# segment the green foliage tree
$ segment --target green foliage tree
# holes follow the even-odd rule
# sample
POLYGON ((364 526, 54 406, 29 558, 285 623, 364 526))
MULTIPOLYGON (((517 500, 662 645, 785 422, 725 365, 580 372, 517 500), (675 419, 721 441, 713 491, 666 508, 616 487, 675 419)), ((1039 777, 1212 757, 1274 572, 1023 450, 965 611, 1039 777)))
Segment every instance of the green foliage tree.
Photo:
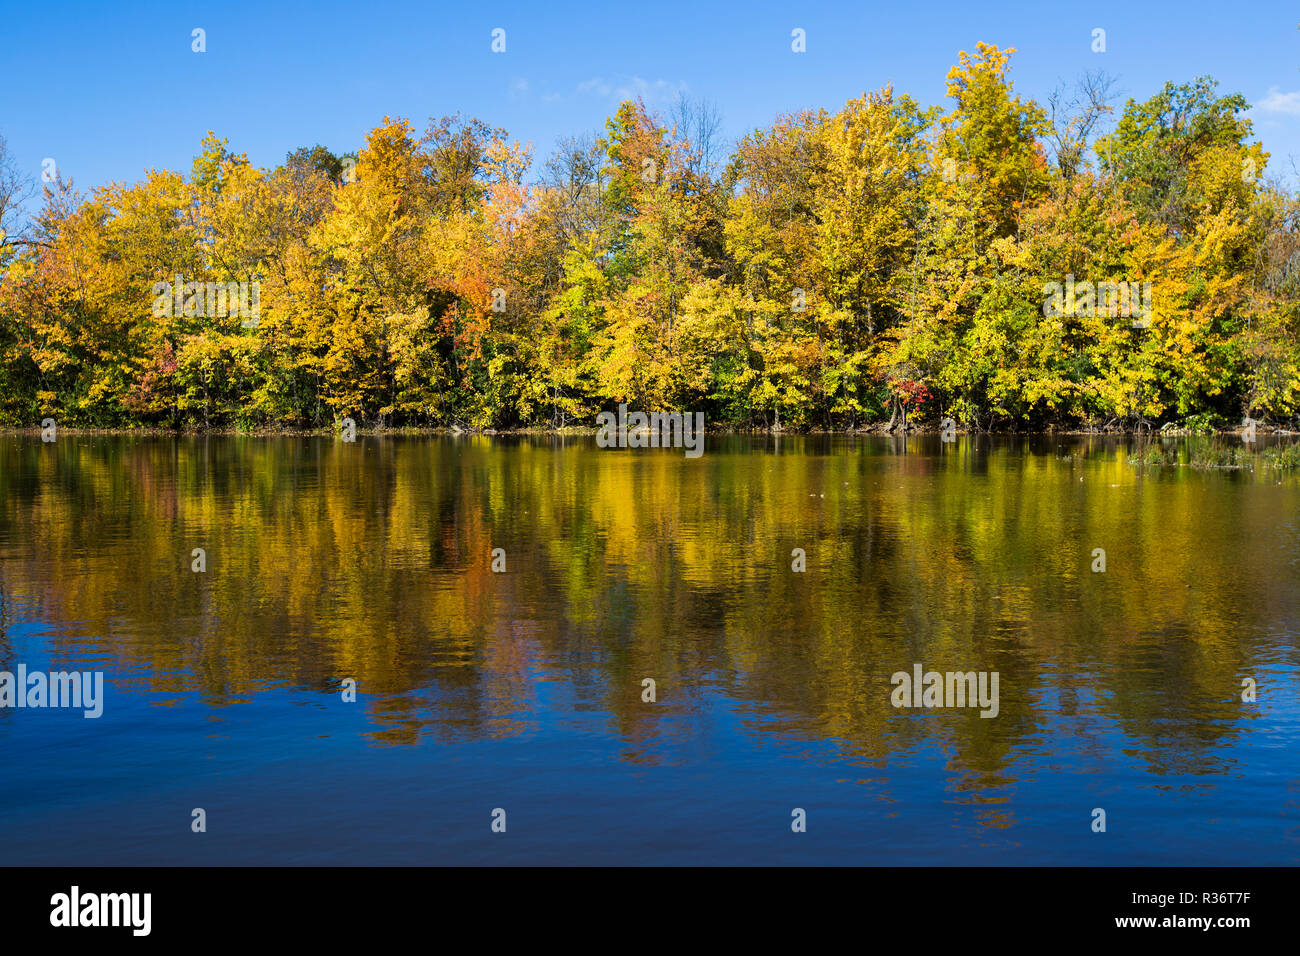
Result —
POLYGON ((0 422, 28 426, 50 413, 69 426, 325 427, 345 416, 379 426, 497 427, 591 425, 596 413, 624 401, 648 411, 690 407, 733 427, 844 428, 950 415, 981 427, 1148 423, 1191 415, 1291 419, 1300 411, 1300 214, 1295 196, 1264 177, 1269 156, 1252 140, 1246 101, 1204 77, 1129 103, 1103 136, 1110 82, 1097 74, 1042 107, 1014 91, 1009 51, 981 42, 947 73, 948 107, 927 107, 889 87, 852 98, 841 107, 785 115, 743 137, 724 160, 713 108, 683 98, 663 117, 639 101, 621 103, 598 137, 566 141, 531 179, 532 151, 486 123, 457 115, 431 120, 422 134, 406 119, 385 117, 350 154, 315 145, 291 151, 276 169, 259 169, 210 132, 187 173, 155 169, 135 184, 105 186, 84 197, 63 181, 46 186, 43 207, 27 228, 15 221, 25 188, 0 146, 0 422), (187 303, 188 290, 223 289, 257 287, 257 319, 187 303), (1137 326, 1105 299, 1118 284, 1150 291, 1137 326), (1054 309, 1049 288, 1090 287, 1084 308, 1054 309))

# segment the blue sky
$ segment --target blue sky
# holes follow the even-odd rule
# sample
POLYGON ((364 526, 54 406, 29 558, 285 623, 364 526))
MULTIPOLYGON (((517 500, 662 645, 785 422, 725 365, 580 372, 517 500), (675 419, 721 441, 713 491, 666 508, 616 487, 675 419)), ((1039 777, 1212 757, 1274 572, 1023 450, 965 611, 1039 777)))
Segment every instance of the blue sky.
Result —
POLYGON ((1166 79, 1181 82, 1207 72, 1254 104, 1255 133, 1273 155, 1274 172, 1300 156, 1300 5, 1267 0, 1225 5, 1210 2, 954 3, 639 2, 441 4, 425 2, 62 3, 7 0, 1 19, 0 66, 7 81, 0 112, 0 130, 18 164, 37 178, 47 156, 83 190, 112 181, 136 181, 149 166, 187 169, 202 137, 211 128, 260 166, 275 166, 293 147, 322 143, 339 153, 356 147, 385 114, 408 116, 421 131, 430 117, 461 111, 505 128, 545 158, 560 137, 598 130, 621 98, 640 93, 652 107, 667 105, 679 91, 708 99, 720 109, 727 137, 736 137, 788 110, 842 104, 845 99, 890 82, 929 105, 943 101, 945 72, 979 40, 1017 48, 1011 72, 1018 92, 1042 100, 1059 81, 1099 67, 1115 76, 1122 95, 1148 98, 1166 79), (791 53, 791 29, 806 30, 807 53, 791 53), (191 52, 191 29, 206 30, 207 52, 191 52), (491 32, 506 30, 506 53, 491 52, 491 32), (1106 30, 1106 53, 1092 53, 1092 30, 1106 30))

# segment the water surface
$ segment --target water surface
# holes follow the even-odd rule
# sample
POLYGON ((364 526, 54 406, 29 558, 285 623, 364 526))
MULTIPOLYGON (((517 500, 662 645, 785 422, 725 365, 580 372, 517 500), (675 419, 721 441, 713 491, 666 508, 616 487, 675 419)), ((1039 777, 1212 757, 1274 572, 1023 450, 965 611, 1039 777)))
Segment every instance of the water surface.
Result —
POLYGON ((1295 864, 1300 858, 1300 599, 1300 480, 1267 470, 1232 472, 1130 466, 1131 443, 1112 439, 903 439, 710 437, 703 458, 672 450, 598 449, 591 438, 172 438, 0 436, 0 670, 102 670, 107 684, 102 718, 65 710, 0 709, 0 864, 385 863, 1295 864), (999 672, 999 712, 892 707, 890 676, 920 663, 928 670, 999 672), (206 810, 207 833, 191 832, 192 809, 206 810), (793 809, 807 811, 807 833, 791 832, 793 809), (1241 700, 1243 678, 1257 681, 1258 701, 1241 700), (506 810, 507 832, 491 832, 493 809, 506 810), (206 572, 191 571, 193 548, 205 549, 206 572), (1092 832, 1094 808, 1106 810, 1107 832, 1092 832), (793 549, 804 549, 807 571, 791 571, 793 549), (657 701, 642 701, 644 679, 656 681, 657 701), (1092 572, 1095 548, 1105 549, 1106 572, 1092 572), (505 573, 492 572, 495 548, 504 549, 505 573))

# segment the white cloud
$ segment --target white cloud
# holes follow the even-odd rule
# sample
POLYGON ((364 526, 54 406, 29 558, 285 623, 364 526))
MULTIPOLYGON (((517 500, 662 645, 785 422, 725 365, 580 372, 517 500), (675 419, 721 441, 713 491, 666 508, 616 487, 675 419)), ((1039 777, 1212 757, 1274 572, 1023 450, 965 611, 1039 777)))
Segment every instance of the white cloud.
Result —
POLYGON ((1300 91, 1286 92, 1281 92, 1278 87, 1271 87, 1263 100, 1258 104, 1258 108, 1266 112, 1283 113, 1293 115, 1300 115, 1300 91))
POLYGON ((594 94, 600 96, 608 96, 612 90, 612 86, 601 78, 593 78, 582 82, 577 85, 576 92, 580 94, 594 94))
POLYGON ((577 84, 576 90, 577 94, 589 95, 621 101, 642 98, 648 100, 654 100, 668 98, 687 90, 687 84, 683 81, 674 82, 663 79, 650 81, 634 76, 621 80, 611 81, 601 77, 595 77, 577 84))

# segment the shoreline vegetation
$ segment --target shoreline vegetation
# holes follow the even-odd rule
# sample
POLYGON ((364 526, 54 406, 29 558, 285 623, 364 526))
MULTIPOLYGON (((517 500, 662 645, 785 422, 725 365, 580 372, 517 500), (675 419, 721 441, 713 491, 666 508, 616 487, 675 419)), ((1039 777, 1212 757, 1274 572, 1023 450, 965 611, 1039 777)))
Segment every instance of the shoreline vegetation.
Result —
MULTIPOLYGON (((1242 429, 1213 429, 1170 426, 1157 429, 1129 427, 1065 427, 1036 429, 1004 429, 980 431, 962 427, 946 430, 932 423, 892 427, 883 422, 852 429, 785 429, 724 427, 708 427, 706 435, 786 437, 815 436, 868 437, 911 437, 949 434, 964 437, 1098 437, 1159 439, 1192 437, 1241 439, 1242 429)), ((200 427, 178 428, 154 426, 116 427, 66 427, 59 425, 57 435, 123 437, 340 437, 337 427, 200 427)), ((413 426, 369 427, 357 425, 355 435, 370 437, 426 436, 431 437, 595 436, 600 431, 599 427, 574 425, 556 428, 546 426, 472 429, 440 426, 413 426)), ((1300 437, 1300 432, 1281 427, 1259 426, 1255 433, 1262 439, 1300 437)), ((0 426, 0 436, 41 436, 42 428, 0 426)))
POLYGON ((354 153, 304 146, 273 169, 258 168, 210 132, 188 172, 151 168, 142 181, 78 192, 57 168, 49 169, 40 211, 24 226, 25 185, 0 143, 0 427, 123 430, 130 433, 329 434, 348 418, 364 433, 566 434, 617 405, 702 414, 714 433, 921 434, 947 419, 969 433, 1147 434, 1300 426, 1300 198, 1274 174, 1252 131, 1247 100, 1202 76, 1117 105, 1112 80, 1097 72, 1064 83, 1042 103, 1017 95, 1010 78, 1011 50, 981 42, 947 73, 947 105, 928 107, 889 86, 829 108, 789 113, 727 145, 713 107, 683 98, 661 116, 640 100, 623 102, 598 135, 567 139, 543 164, 503 130, 458 115, 431 120, 423 135, 407 119, 384 117, 354 153))

